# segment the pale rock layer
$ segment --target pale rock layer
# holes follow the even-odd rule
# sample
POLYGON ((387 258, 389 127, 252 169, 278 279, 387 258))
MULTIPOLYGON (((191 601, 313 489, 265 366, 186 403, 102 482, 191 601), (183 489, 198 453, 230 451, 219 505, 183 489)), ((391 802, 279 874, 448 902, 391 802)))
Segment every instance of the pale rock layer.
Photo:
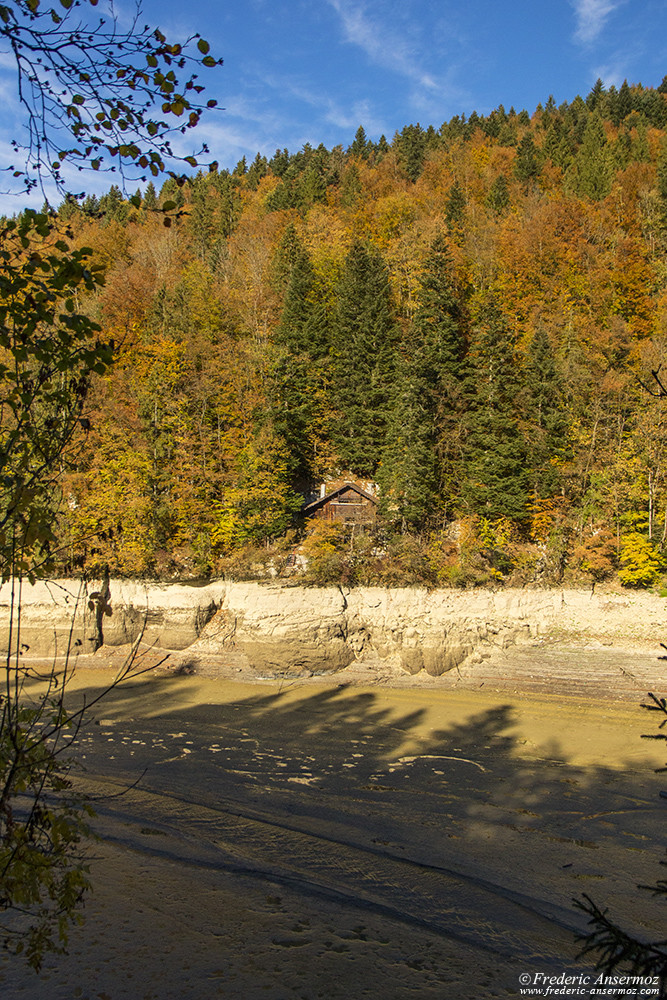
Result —
MULTIPOLYGON (((416 588, 310 588, 274 583, 216 581, 203 585, 142 583, 112 579, 106 592, 102 583, 89 583, 85 589, 75 581, 63 580, 23 584, 21 595, 21 645, 25 657, 62 656, 69 645, 74 652, 89 653, 100 647, 119 646, 138 641, 161 649, 182 651, 180 660, 196 669, 200 662, 216 660, 254 671, 259 676, 327 674, 359 661, 368 666, 438 676, 460 665, 467 657, 483 658, 496 648, 554 640, 570 645, 654 646, 665 635, 666 601, 655 595, 630 591, 615 593, 574 590, 428 590, 416 588)), ((12 585, 0 587, 0 641, 8 648, 12 585)))

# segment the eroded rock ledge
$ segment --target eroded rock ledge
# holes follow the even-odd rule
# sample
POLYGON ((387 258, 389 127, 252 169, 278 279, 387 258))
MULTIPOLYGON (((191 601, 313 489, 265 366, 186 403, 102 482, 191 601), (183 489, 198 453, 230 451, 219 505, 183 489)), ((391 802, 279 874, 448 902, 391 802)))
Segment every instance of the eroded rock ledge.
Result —
MULTIPOLYGON (((569 645, 612 644, 654 647, 667 633, 667 602, 655 595, 631 592, 613 593, 568 590, 434 591, 412 588, 307 588, 268 583, 213 582, 203 586, 110 581, 107 592, 102 584, 89 584, 83 591, 76 581, 59 580, 23 586, 21 640, 25 656, 43 657, 63 654, 69 642, 75 652, 90 653, 99 647, 120 646, 139 640, 166 650, 181 651, 176 661, 194 668, 210 659, 251 670, 259 676, 326 674, 360 661, 370 667, 439 676, 470 658, 483 658, 498 648, 558 639, 569 645)), ((6 649, 11 586, 0 587, 0 637, 6 649)))

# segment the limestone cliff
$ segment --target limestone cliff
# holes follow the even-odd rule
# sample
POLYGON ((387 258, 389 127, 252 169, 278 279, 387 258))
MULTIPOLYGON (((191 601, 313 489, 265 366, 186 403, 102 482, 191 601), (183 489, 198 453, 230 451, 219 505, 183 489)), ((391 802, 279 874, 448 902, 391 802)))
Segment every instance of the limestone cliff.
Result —
MULTIPOLYGON (((181 650, 180 660, 195 669, 208 658, 240 665, 262 676, 333 673, 357 661, 373 666, 438 676, 472 657, 483 657, 491 650, 557 638, 569 645, 608 644, 655 647, 667 634, 666 602, 655 595, 631 592, 611 593, 562 590, 476 590, 472 591, 328 587, 308 588, 268 583, 218 581, 201 586, 110 581, 107 592, 101 584, 81 588, 75 581, 59 580, 23 586, 21 640, 25 657, 62 655, 69 644, 75 652, 89 653, 100 647, 121 646, 138 640, 166 650, 181 650)), ((0 637, 7 648, 11 584, 0 587, 0 637)))

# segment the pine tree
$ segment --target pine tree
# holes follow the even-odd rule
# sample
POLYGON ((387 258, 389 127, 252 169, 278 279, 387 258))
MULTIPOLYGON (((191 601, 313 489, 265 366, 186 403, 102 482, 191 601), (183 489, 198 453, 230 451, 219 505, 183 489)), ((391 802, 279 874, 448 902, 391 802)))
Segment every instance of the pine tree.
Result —
POLYGON ((390 393, 395 371, 395 347, 397 338, 387 270, 380 254, 364 244, 356 243, 347 256, 338 290, 338 299, 332 329, 332 407, 337 411, 332 436, 342 465, 361 475, 374 475, 384 442, 390 401, 390 393))
POLYGON ((432 245, 421 276, 417 310, 407 344, 407 353, 401 363, 394 389, 386 443, 378 478, 381 487, 382 507, 386 516, 413 530, 419 530, 438 513, 451 508, 453 497, 459 493, 454 484, 460 472, 459 445, 465 380, 466 346, 460 307, 452 279, 453 267, 446 241, 439 235, 432 245))
POLYGON ((187 220, 187 230, 197 257, 204 263, 208 260, 211 248, 215 239, 214 208, 211 196, 210 185, 200 172, 190 182, 190 209, 187 220))
POLYGON ((448 228, 451 232, 459 232, 462 226, 464 219, 467 201, 465 195, 456 179, 450 190, 445 206, 445 217, 448 228))
POLYGON ((353 208, 361 194, 362 188, 359 176, 359 172, 354 162, 345 169, 342 180, 340 191, 340 200, 344 208, 353 208))
POLYGON ((518 180, 526 187, 528 186, 531 181, 538 177, 540 170, 537 150, 531 136, 526 134, 522 139, 518 146, 514 167, 514 173, 518 180))
POLYGON ((355 134, 355 137, 353 142, 349 148, 349 151, 352 155, 366 158, 368 154, 368 142, 364 128, 360 125, 355 134))
POLYGON ((318 474, 317 455, 318 430, 323 423, 321 410, 325 409, 329 377, 328 340, 328 322, 324 306, 317 298, 315 277, 309 256, 300 241, 293 226, 288 226, 281 245, 283 267, 289 267, 289 275, 280 322, 274 340, 283 350, 272 371, 272 415, 274 428, 286 445, 292 482, 300 484, 318 474))
POLYGON ((564 409, 562 381, 556 367, 555 360, 549 337, 544 327, 540 324, 529 346, 526 367, 527 411, 530 429, 530 478, 533 491, 540 497, 552 496, 559 487, 561 477, 557 465, 558 458, 564 455, 566 444, 567 422, 564 409))
POLYGON ((488 294, 479 311, 473 341, 475 366, 472 376, 474 387, 474 401, 468 416, 467 469, 464 498, 473 511, 493 521, 505 518, 520 523, 526 518, 528 498, 528 480, 526 470, 526 449, 517 421, 518 369, 515 340, 494 297, 488 294))
POLYGON ((596 115, 592 115, 585 129, 583 141, 569 172, 569 179, 572 187, 577 195, 596 201, 603 200, 610 192, 614 173, 613 162, 601 119, 596 115))
POLYGON ((435 443, 434 415, 431 395, 417 364, 407 359, 399 363, 388 423, 386 441, 377 475, 380 491, 380 510, 386 520, 400 525, 402 530, 419 531, 433 518, 439 499, 439 474, 435 443))
POLYGON ((414 184, 422 173, 427 144, 427 135, 418 123, 414 125, 407 125, 395 138, 395 145, 407 176, 414 184))
POLYGON ((169 177, 164 183, 161 188, 159 198, 161 205, 163 205, 167 202, 173 202, 178 210, 182 208, 185 202, 183 192, 181 187, 173 177, 169 177))
POLYGON ((149 181, 144 192, 142 206, 148 210, 152 210, 158 208, 158 201, 155 187, 152 181, 149 181))
POLYGON ((510 201, 509 191, 505 175, 501 174, 494 180, 486 199, 486 204, 495 214, 500 215, 509 207, 510 201))

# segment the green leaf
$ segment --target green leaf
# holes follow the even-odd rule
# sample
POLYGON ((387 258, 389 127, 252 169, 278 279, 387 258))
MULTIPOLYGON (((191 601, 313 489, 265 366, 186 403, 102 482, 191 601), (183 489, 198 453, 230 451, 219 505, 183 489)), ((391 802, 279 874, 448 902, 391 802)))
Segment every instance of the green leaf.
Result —
POLYGON ((214 67, 217 65, 217 61, 211 56, 207 56, 202 60, 202 64, 207 67, 214 67))
POLYGON ((210 44, 202 38, 200 38, 197 44, 198 49, 203 55, 207 55, 210 50, 210 44))

